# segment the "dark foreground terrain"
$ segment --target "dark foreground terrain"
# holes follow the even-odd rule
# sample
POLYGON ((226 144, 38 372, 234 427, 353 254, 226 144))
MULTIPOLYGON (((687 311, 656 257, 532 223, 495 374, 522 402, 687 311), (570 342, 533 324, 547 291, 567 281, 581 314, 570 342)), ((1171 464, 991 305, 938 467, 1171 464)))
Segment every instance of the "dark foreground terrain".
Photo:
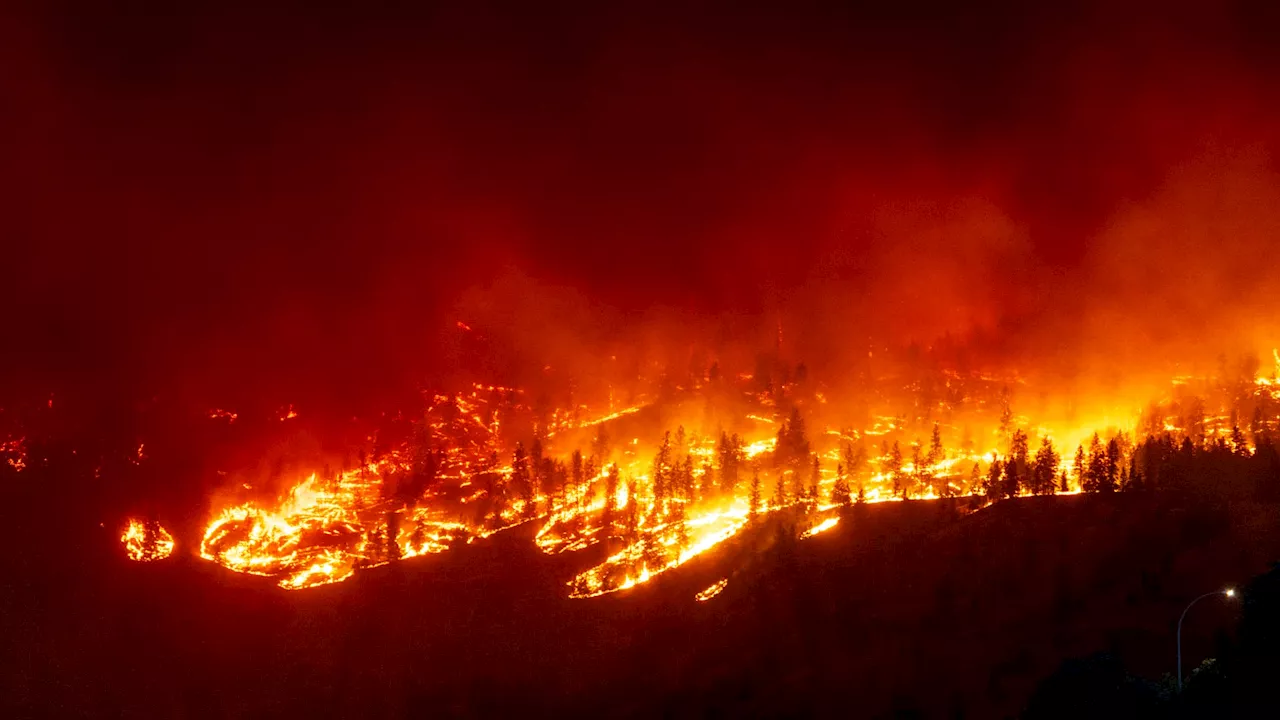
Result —
MULTIPOLYGON (((1189 597, 1261 574, 1280 553, 1278 507, 1245 502, 1217 505, 1139 494, 1019 499, 967 515, 944 501, 897 503, 859 507, 839 527, 817 537, 789 542, 773 521, 729 546, 631 591, 589 600, 567 600, 562 583, 594 557, 542 557, 517 529, 454 552, 359 573, 347 583, 292 593, 193 558, 189 538, 175 558, 147 565, 125 561, 109 527, 57 536, 57 521, 32 512, 8 526, 12 582, 7 582, 2 696, 13 716, 230 717, 261 716, 437 717, 446 716, 724 716, 765 715, 1001 717, 1019 713, 1037 686, 1067 658, 1109 651, 1135 673, 1155 679, 1172 670, 1174 622, 1189 597), (708 603, 694 602, 693 594, 725 575, 729 587, 708 603)), ((1225 642, 1239 609, 1216 599, 1199 605, 1183 630, 1188 671, 1225 642)))

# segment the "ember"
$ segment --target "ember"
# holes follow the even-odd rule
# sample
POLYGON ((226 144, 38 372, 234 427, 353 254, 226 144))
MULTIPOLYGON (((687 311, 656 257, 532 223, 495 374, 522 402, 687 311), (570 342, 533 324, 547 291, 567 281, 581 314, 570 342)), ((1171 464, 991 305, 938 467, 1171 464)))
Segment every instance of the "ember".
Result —
POLYGON ((27 467, 27 454, 25 438, 21 437, 15 438, 11 436, 3 442, 0 442, 0 457, 3 457, 6 464, 16 472, 20 472, 27 467))

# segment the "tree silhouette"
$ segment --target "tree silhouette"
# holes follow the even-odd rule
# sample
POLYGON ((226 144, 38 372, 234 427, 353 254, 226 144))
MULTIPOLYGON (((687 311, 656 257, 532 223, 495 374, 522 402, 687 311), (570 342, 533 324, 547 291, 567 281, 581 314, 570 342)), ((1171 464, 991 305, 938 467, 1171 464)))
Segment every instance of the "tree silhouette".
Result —
POLYGON ((819 495, 819 489, 821 478, 820 462, 817 456, 815 455, 812 462, 812 470, 808 492, 808 499, 811 504, 817 502, 819 495))
POLYGON ((907 490, 905 474, 903 470, 903 459, 899 444, 896 440, 890 450, 888 456, 888 469, 892 477, 894 495, 899 496, 905 499, 907 490))
POLYGON ((1238 423, 1233 420, 1230 441, 1232 451, 1238 454, 1244 455, 1248 454, 1248 444, 1238 423))
POLYGON ((534 487, 529 473, 528 460, 522 443, 517 442, 513 456, 511 484, 518 497, 523 501, 523 516, 527 519, 533 517, 536 513, 534 487))
POLYGON ((931 466, 935 465, 943 460, 945 456, 940 434, 940 429, 939 424, 935 422, 933 426, 929 451, 926 460, 927 464, 931 466))
POLYGON ((844 464, 837 464, 836 481, 831 494, 831 500, 832 504, 842 507, 846 507, 850 505, 851 501, 851 494, 846 473, 844 464))
POLYGON ((1018 492, 1020 484, 1020 480, 1017 465, 1011 458, 1004 463, 1004 476, 1001 481, 999 497, 1004 498, 1010 498, 1016 496, 1018 492))
POLYGON ((1116 437, 1111 437, 1106 446, 1106 455, 1104 475, 1100 488, 1101 492, 1115 492, 1119 485, 1119 473, 1121 466, 1121 454, 1116 437))
POLYGON ((624 542, 628 547, 633 545, 638 541, 640 513, 636 479, 632 476, 628 476, 625 483, 627 498, 624 515, 624 542))
POLYGON ((912 444, 912 472, 909 481, 909 490, 905 497, 916 492, 923 492, 924 489, 931 480, 930 474, 924 457, 922 456, 920 444, 917 442, 912 444))
POLYGON ((662 443, 653 461, 652 480, 654 499, 654 507, 659 517, 665 516, 666 502, 670 494, 671 455, 670 432, 666 432, 662 443))
POLYGON ((753 519, 758 515, 761 505, 761 492, 759 472, 758 468, 753 468, 752 477, 750 482, 749 497, 749 517, 753 519))
POLYGON ((1028 484, 1029 468, 1029 456, 1028 437, 1025 431, 1019 428, 1013 431, 1010 442, 1010 454, 1005 467, 1005 477, 1006 485, 1003 492, 1006 497, 1014 497, 1028 484))
POLYGON ((988 467, 987 475, 982 489, 983 493, 989 501, 994 501, 1003 497, 1005 485, 1004 480, 1004 463, 993 453, 991 462, 988 467))
POLYGON ((1076 451, 1073 466, 1073 470, 1077 483, 1084 487, 1087 475, 1088 465, 1087 467, 1085 452, 1083 444, 1079 444, 1076 451))
POLYGON ((570 470, 571 485, 574 491, 579 511, 584 507, 584 499, 587 493, 586 480, 582 453, 579 449, 575 449, 571 457, 570 470))
POLYGON ((1096 718, 1101 720, 1162 717, 1159 696, 1154 687, 1126 672, 1121 662, 1112 656, 1100 653, 1081 660, 1067 660, 1055 673, 1042 683, 1030 700, 1023 716, 1029 720, 1096 718))
POLYGON ((720 490, 722 494, 731 497, 736 493, 739 477, 739 471, 742 460, 742 442, 737 433, 730 437, 722 431, 719 444, 717 449, 720 467, 720 490))
POLYGON ((1051 439, 1047 435, 1042 438, 1041 445, 1036 454, 1031 473, 1031 491, 1036 495, 1052 494, 1055 489, 1055 480, 1059 458, 1053 447, 1051 439))
POLYGON ((609 462, 611 449, 610 440, 607 430, 603 423, 597 426, 596 435, 592 443, 592 455, 596 458, 599 463, 604 464, 609 462))
POLYGON ((1082 487, 1085 492, 1102 492, 1107 476, 1107 462, 1105 450, 1098 434, 1095 431, 1090 446, 1089 455, 1082 487))
POLYGON ((700 473, 698 477, 698 497, 699 501, 705 501, 713 495, 715 478, 713 468, 710 462, 707 461, 702 464, 700 473))
MULTIPOLYGON (((1002 439, 1010 436, 1013 426, 1013 414, 1010 406, 1006 400, 1002 410, 999 422, 998 434, 1002 439)), ((1006 387, 1004 393, 1009 392, 1006 387)))
POLYGON ((617 501, 617 495, 620 478, 617 464, 611 464, 606 472, 605 481, 605 489, 604 508, 602 516, 602 525, 604 529, 606 541, 606 550, 610 549, 608 541, 616 538, 615 526, 618 508, 617 501))

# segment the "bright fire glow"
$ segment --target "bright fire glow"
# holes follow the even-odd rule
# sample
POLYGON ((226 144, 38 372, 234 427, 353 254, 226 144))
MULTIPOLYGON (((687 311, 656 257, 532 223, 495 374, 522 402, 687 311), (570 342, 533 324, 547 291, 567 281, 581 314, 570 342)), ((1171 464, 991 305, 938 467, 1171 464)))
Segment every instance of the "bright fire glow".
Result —
POLYGON ((130 519, 120 539, 125 548, 126 556, 133 561, 148 562, 168 558, 175 549, 175 542, 172 536, 156 522, 147 522, 135 519, 130 519))
MULTIPOLYGON (((264 495, 258 478, 241 478, 233 485, 247 491, 215 512, 202 537, 199 555, 235 571, 269 577, 282 588, 299 589, 343 581, 357 571, 470 543, 516 525, 532 523, 536 545, 543 553, 589 556, 565 582, 570 597, 589 598, 638 586, 711 550, 774 513, 809 518, 803 538, 826 532, 840 524, 834 509, 851 504, 969 498, 962 507, 976 510, 1002 497, 1085 492, 1090 461, 1106 459, 1117 490, 1136 466, 1133 447, 1143 437, 1185 438, 1244 456, 1253 454, 1256 438, 1280 428, 1280 388, 1273 375, 1237 381, 1254 416, 1244 419, 1224 401, 1201 402, 1227 385, 1212 378, 1180 374, 1153 400, 1073 402, 1067 411, 1029 418, 1015 413, 1010 389, 1031 385, 1025 377, 943 371, 938 374, 947 392, 934 392, 924 403, 919 382, 879 379, 883 407, 865 408, 853 423, 844 398, 828 388, 806 392, 793 382, 766 383, 747 373, 721 376, 716 408, 706 378, 668 384, 661 408, 651 395, 636 392, 626 407, 586 405, 553 408, 515 388, 477 384, 460 393, 431 395, 413 438, 384 446, 371 434, 354 467, 310 471, 275 494, 264 495)), ((291 405, 280 413, 281 420, 297 416, 291 405)))
POLYGON ((802 537, 808 538, 819 534, 835 527, 839 522, 839 517, 831 517, 824 520, 817 525, 804 532, 802 537))
POLYGON ((722 592, 728 584, 728 579, 726 578, 718 581, 695 595, 695 600, 699 602, 706 602, 722 592))

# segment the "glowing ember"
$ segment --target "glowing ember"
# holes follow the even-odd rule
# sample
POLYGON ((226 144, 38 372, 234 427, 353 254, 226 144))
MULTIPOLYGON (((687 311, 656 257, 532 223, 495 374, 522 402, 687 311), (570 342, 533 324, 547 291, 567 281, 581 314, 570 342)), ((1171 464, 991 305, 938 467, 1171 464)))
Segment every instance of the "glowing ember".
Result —
POLYGON ((127 526, 120 539, 125 548, 126 556, 133 561, 148 562, 170 557, 175 547, 175 542, 172 536, 155 521, 142 521, 135 519, 130 519, 127 526))
POLYGON ((706 602, 722 592, 728 584, 728 579, 726 578, 718 581, 695 595, 695 600, 699 602, 706 602))
POLYGON ((229 423, 234 423, 238 416, 238 414, 232 411, 216 408, 208 411, 208 418, 213 419, 224 420, 229 423))
POLYGON ((4 459, 6 464, 16 472, 22 472, 27 466, 27 454, 25 438, 22 437, 14 438, 10 436, 4 442, 0 442, 0 454, 4 459))

